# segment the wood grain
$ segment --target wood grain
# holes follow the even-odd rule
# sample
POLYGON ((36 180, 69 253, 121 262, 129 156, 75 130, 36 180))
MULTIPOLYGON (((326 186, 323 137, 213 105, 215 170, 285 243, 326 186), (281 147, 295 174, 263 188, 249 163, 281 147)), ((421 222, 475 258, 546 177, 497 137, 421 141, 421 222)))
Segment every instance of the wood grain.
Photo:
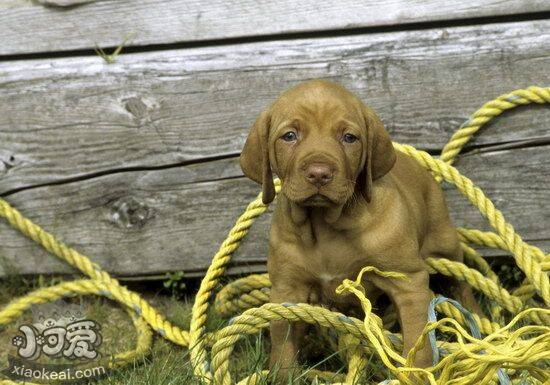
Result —
POLYGON ((278 0, 274 1, 238 0, 142 0, 138 1, 128 0, 41 0, 43 4, 28 0, 3 0, 0 4, 0 35, 2 39, 0 55, 5 55, 93 48, 95 44, 116 47, 127 37, 134 36, 129 43, 137 46, 267 35, 326 30, 343 30, 352 28, 395 25, 442 20, 450 20, 542 12, 550 10, 550 4, 543 0, 453 0, 449 1, 437 0, 416 1, 398 0, 372 1, 344 0, 333 2, 278 0))
MULTIPOLYGON (((258 113, 282 91, 302 80, 319 77, 337 81, 354 91, 380 113, 394 140, 434 151, 439 150, 461 123, 482 104, 502 93, 535 84, 542 85, 550 84, 550 20, 311 39, 302 39, 151 52, 122 56, 117 64, 108 65, 97 57, 83 57, 1 62, 0 70, 0 193, 77 178, 88 178, 116 171, 182 164, 239 154, 250 124, 258 113)), ((547 141, 550 111, 547 107, 531 106, 520 108, 494 120, 472 143, 473 147, 520 141, 547 141)))
MULTIPOLYGON (((257 185, 242 176, 235 157, 216 161, 166 169, 123 172, 71 183, 32 189, 11 195, 7 199, 24 214, 68 244, 87 255, 109 271, 119 275, 144 275, 182 269, 190 276, 199 275, 205 271, 213 255, 248 202, 260 191, 257 185)), ((550 145, 537 147, 481 152, 461 156, 456 166, 481 187, 525 239, 545 247, 550 246, 550 234, 548 230, 550 215, 547 204, 550 200, 550 145)), ((0 253, 5 259, 0 274, 16 271, 23 274, 69 272, 67 266, 9 227, 4 221, 0 221, 0 253)), ((232 260, 233 272, 263 270, 266 255, 269 215, 264 215, 257 221, 232 260)), ((456 225, 480 228, 488 228, 478 212, 463 198, 446 186, 449 204, 456 225)))

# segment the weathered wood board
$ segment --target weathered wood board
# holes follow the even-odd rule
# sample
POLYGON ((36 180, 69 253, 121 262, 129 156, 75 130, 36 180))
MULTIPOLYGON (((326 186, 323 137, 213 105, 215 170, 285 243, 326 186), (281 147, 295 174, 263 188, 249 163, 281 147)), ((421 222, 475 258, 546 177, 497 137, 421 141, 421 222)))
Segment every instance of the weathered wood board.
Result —
POLYGON ((447 20, 544 12, 550 10, 550 2, 543 0, 471 0, 379 1, 346 0, 323 2, 312 0, 295 1, 291 0, 262 1, 250 0, 142 0, 138 1, 128 0, 3 0, 0 4, 0 35, 2 39, 0 46, 0 55, 6 55, 94 48, 95 43, 101 46, 118 46, 126 37, 133 36, 129 44, 142 46, 147 45, 290 33, 333 30, 447 20))
MULTIPOLYGON (((14 194, 7 199, 30 218, 54 233, 62 240, 87 254, 109 271, 124 275, 143 275, 181 269, 191 274, 204 272, 217 249, 238 216, 250 200, 255 197, 259 189, 256 184, 242 177, 236 158, 222 160, 160 170, 123 172, 66 184, 36 188, 14 194)), ((541 246, 550 246, 548 227, 550 216, 547 206, 550 196, 550 145, 540 147, 484 152, 462 155, 456 166, 476 182, 505 214, 521 235, 541 246)), ((4 222, 0 222, 0 252, 19 273, 69 272, 68 268, 27 239, 9 228, 4 222)), ((231 263, 241 271, 262 269, 265 260, 269 215, 264 215, 257 222, 231 263)), ((447 194, 455 224, 478 228, 488 228, 481 216, 468 202, 452 189, 447 194)))
MULTIPOLYGON (((191 274, 201 274, 241 211, 258 192, 258 186, 242 177, 236 161, 249 126, 261 110, 283 90, 300 81, 317 77, 334 79, 355 91, 381 114, 394 140, 437 152, 455 129, 482 103, 514 88, 550 84, 550 20, 448 28, 224 45, 123 55, 117 63, 109 66, 96 57, 65 58, 0 62, 0 194, 31 219, 118 275, 153 274, 170 270, 183 270, 191 274)), ((530 105, 510 112, 488 125, 470 145, 457 165, 485 190, 523 237, 543 247, 550 246, 548 202, 550 198, 550 108, 530 105)), ((0 276, 14 270, 23 274, 69 272, 66 266, 0 221, 0 276)), ((235 257, 233 271, 263 269, 269 215, 261 218, 235 257)), ((466 201, 449 191, 451 209, 457 225, 483 227, 484 221, 466 201)))
MULTIPOLYGON (((505 92, 535 84, 550 84, 550 21, 542 21, 314 39, 303 39, 154 52, 122 56, 118 64, 108 65, 96 57, 0 62, 0 193, 56 181, 87 177, 128 168, 155 167, 239 154, 249 126, 259 112, 283 90, 305 79, 320 77, 338 81, 357 93, 381 114, 394 140, 437 151, 464 120, 483 103, 505 92)), ((550 121, 550 110, 534 106, 515 111, 496 121, 471 143, 475 146, 524 140, 547 140, 550 121)))

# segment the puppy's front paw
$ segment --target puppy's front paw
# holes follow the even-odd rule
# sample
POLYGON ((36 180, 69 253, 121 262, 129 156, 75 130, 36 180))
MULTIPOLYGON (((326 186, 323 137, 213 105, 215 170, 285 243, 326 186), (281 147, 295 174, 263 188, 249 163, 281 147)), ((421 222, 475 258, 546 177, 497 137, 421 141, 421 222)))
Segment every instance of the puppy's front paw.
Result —
POLYGON ((298 376, 300 371, 297 363, 292 366, 282 367, 280 363, 276 361, 276 363, 270 365, 270 371, 269 375, 270 383, 274 385, 283 385, 290 384, 294 383, 294 379, 298 376))

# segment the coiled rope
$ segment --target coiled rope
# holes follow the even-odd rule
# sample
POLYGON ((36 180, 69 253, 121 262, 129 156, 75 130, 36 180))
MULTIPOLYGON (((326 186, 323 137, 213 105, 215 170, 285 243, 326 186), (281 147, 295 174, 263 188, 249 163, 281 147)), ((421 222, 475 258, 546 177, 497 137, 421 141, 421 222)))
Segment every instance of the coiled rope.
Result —
MULTIPOLYGON (((212 296, 231 257, 257 217, 267 211, 259 196, 248 205, 213 258, 196 296, 192 311, 190 331, 183 330, 170 322, 138 294, 129 290, 88 258, 63 243, 24 216, 4 200, 0 198, 0 214, 15 228, 52 253, 89 277, 36 290, 14 300, 0 311, 0 329, 14 321, 33 305, 51 302, 64 297, 87 295, 103 296, 116 301, 124 307, 132 319, 136 330, 136 343, 134 349, 114 355, 109 361, 110 368, 123 365, 145 355, 152 345, 152 331, 175 344, 190 348, 190 358, 196 377, 209 385, 230 385, 235 383, 229 371, 230 358, 236 343, 245 335, 258 333, 275 320, 304 321, 322 328, 329 328, 339 335, 339 346, 343 347, 348 369, 346 375, 310 370, 308 374, 333 383, 356 384, 361 373, 371 363, 367 358, 374 354, 388 370, 391 376, 384 384, 495 384, 503 381, 502 372, 516 384, 528 377, 532 384, 547 383, 550 354, 550 284, 548 274, 550 257, 538 248, 523 241, 483 192, 451 165, 461 149, 484 124, 505 111, 521 105, 550 103, 550 88, 530 87, 500 96, 482 106, 454 134, 437 159, 408 145, 393 143, 396 149, 409 155, 430 171, 438 181, 444 180, 456 187, 488 221, 494 232, 457 228, 467 265, 444 259, 427 258, 426 262, 431 273, 440 273, 467 282, 491 301, 491 319, 474 316, 466 320, 461 312, 447 301, 434 301, 435 310, 446 317, 428 322, 423 334, 406 358, 400 355, 401 336, 387 330, 396 317, 391 314, 383 320, 375 315, 361 285, 361 275, 367 271, 394 279, 402 279, 397 273, 379 271, 367 266, 355 281, 345 280, 336 291, 352 293, 360 299, 365 315, 363 321, 308 304, 276 304, 268 302, 270 284, 267 274, 252 275, 229 283, 216 295, 215 309, 225 316, 235 315, 226 327, 211 333, 206 332, 205 325, 212 296), (526 277, 523 283, 511 292, 500 285, 499 279, 479 253, 470 244, 500 249, 511 253, 526 277), (436 329, 454 337, 453 342, 448 339, 434 342, 443 357, 432 367, 424 369, 411 367, 415 353, 436 329), (483 337, 469 333, 466 329, 473 321, 483 337)), ((256 384, 268 375, 267 370, 242 378, 237 384, 256 384)), ((18 384, 9 380, 0 380, 0 385, 18 384)), ((280 181, 276 179, 276 192, 280 191, 280 181)))

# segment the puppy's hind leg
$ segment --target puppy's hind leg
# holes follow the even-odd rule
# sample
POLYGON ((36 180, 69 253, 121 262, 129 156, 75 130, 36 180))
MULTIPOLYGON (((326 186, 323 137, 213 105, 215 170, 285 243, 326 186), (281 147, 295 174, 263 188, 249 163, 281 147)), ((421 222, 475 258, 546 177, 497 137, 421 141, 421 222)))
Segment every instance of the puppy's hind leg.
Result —
MULTIPOLYGON (((472 287, 466 282, 453 277, 448 277, 452 294, 454 298, 458 300, 465 308, 475 313, 481 317, 485 317, 485 316, 479 304, 474 295, 472 287)), ((455 261, 463 263, 463 251, 457 239, 457 245, 456 250, 447 256, 442 255, 442 256, 455 261)))
POLYGON ((481 317, 486 317, 482 310, 477 300, 476 300, 471 287, 467 282, 459 281, 455 278, 451 278, 454 292, 459 302, 467 309, 474 312, 481 317))
MULTIPOLYGON (((464 263, 463 253, 456 231, 449 220, 442 223, 444 225, 436 226, 437 230, 432 232, 428 235, 422 248, 422 254, 426 257, 445 258, 454 261, 464 263)), ((450 277, 446 276, 445 279, 447 287, 451 297, 457 300, 467 309, 474 312, 480 316, 485 317, 478 302, 475 298, 472 288, 469 284, 454 277, 450 277)))

